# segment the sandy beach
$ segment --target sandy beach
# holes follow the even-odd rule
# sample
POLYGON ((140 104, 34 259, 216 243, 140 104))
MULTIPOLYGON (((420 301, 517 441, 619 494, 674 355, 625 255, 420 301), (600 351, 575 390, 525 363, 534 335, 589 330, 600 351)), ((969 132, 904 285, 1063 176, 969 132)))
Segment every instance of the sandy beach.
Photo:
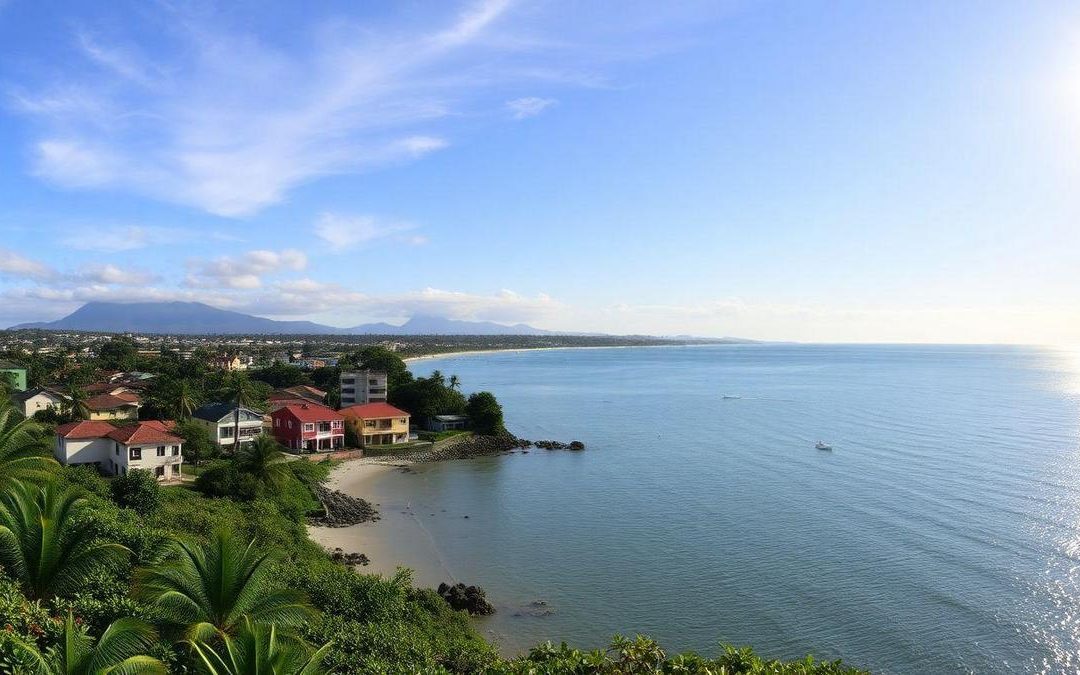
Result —
POLYGON ((338 547, 347 552, 364 553, 370 560, 370 564, 357 569, 365 573, 393 575, 398 567, 407 567, 413 570, 415 585, 435 587, 442 582, 456 580, 444 561, 430 534, 414 513, 412 504, 379 490, 380 478, 390 472, 403 470, 408 462, 372 458, 348 461, 333 470, 327 486, 374 503, 380 514, 380 521, 339 528, 308 526, 308 533, 312 540, 331 550, 338 547))

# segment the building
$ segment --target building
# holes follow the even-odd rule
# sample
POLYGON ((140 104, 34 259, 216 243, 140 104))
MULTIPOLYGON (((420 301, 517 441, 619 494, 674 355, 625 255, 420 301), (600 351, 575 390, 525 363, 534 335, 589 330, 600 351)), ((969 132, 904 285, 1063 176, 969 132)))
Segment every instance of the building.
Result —
POLYGON ((7 361, 0 361, 0 377, 6 376, 15 391, 25 391, 27 388, 27 370, 23 366, 7 361))
POLYGON ((387 402, 387 374, 384 372, 369 370, 349 372, 342 372, 340 376, 341 398, 341 406, 345 407, 358 404, 387 402))
POLYGON ((408 413, 386 403, 379 402, 355 405, 340 410, 350 428, 354 431, 362 447, 388 445, 409 442, 409 421, 410 417, 408 413))
POLYGON ((272 432, 278 442, 290 449, 307 453, 337 449, 344 446, 344 417, 330 408, 316 403, 288 404, 272 412, 272 432))
POLYGON ((269 401, 299 401, 315 403, 320 405, 324 404, 328 392, 308 385, 298 385, 292 387, 273 390, 268 397, 269 401))
POLYGON ((171 433, 171 422, 147 421, 120 427, 106 421, 77 421, 57 427, 54 454, 57 460, 64 465, 93 465, 108 475, 125 475, 132 469, 143 469, 151 472, 160 480, 179 480, 182 476, 182 439, 171 433))
POLYGON ((468 424, 468 417, 463 415, 436 415, 427 420, 427 429, 434 432, 440 432, 454 430, 462 430, 467 428, 468 424))
POLYGON ((97 421, 106 420, 137 420, 139 409, 141 406, 138 395, 126 392, 115 394, 105 393, 90 397, 84 402, 89 414, 89 419, 97 421))
POLYGON ((59 412, 70 399, 64 394, 48 388, 35 388, 13 394, 11 398, 14 404, 21 409, 24 416, 31 417, 37 412, 51 408, 59 412))
MULTIPOLYGON (((212 440, 222 447, 228 449, 233 449, 236 442, 234 436, 237 432, 236 425, 236 415, 237 407, 234 403, 220 402, 204 404, 194 411, 192 419, 206 427, 212 440)), ((241 444, 251 441, 263 432, 263 414, 240 405, 239 410, 239 440, 241 444)))

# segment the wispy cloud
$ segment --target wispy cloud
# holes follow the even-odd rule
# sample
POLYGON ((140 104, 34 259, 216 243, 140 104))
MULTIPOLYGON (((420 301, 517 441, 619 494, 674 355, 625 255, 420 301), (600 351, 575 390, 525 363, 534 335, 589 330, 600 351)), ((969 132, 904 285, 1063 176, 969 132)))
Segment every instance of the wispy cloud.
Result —
POLYGON ((540 114, 545 110, 557 103, 555 99, 550 98, 530 97, 524 97, 507 101, 505 105, 510 112, 514 119, 523 119, 535 116, 540 114))
POLYGON ((286 271, 299 271, 306 268, 308 262, 307 255, 301 251, 290 249, 274 251, 260 249, 248 252, 238 257, 225 256, 210 260, 196 260, 189 263, 190 271, 184 282, 186 286, 194 288, 223 289, 255 289, 261 287, 263 275, 280 273, 286 271))
POLYGON ((20 280, 28 279, 42 281, 56 276, 56 272, 51 268, 43 263, 28 258, 20 254, 5 248, 0 247, 0 276, 20 280))
POLYGON ((398 222, 387 222, 370 215, 348 216, 331 213, 322 213, 317 221, 314 230, 316 235, 338 251, 348 250, 369 244, 376 241, 391 238, 415 245, 425 243, 427 239, 420 235, 404 236, 404 233, 414 229, 414 224, 398 222))
POLYGON ((70 227, 68 232, 60 236, 60 244, 78 250, 93 251, 107 253, 129 251, 147 247, 174 244, 190 237, 190 233, 175 228, 153 227, 134 225, 111 225, 84 224, 70 227))

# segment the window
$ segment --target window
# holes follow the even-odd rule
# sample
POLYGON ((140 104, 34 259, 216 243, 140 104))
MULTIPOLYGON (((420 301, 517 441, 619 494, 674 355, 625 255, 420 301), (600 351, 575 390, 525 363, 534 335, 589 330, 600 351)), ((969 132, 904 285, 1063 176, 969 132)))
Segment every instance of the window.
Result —
POLYGON ((115 455, 119 457, 120 451, 120 446, 119 442, 114 442, 115 448, 115 455))
POLYGON ((293 423, 292 425, 292 420, 288 420, 287 423, 288 428, 291 429, 292 429, 293 423))
POLYGON ((141 460, 141 448, 134 447, 129 449, 129 458, 132 460, 141 460))
POLYGON ((274 426, 276 427, 280 427, 280 419, 275 418, 274 421, 274 426))
POLYGON ((171 447, 171 452, 172 456, 178 456, 180 453, 180 446, 176 445, 172 446, 171 447))
POLYGON ((330 431, 331 427, 331 422, 318 422, 318 432, 326 432, 330 431))
POLYGON ((161 478, 165 477, 165 467, 163 466, 159 466, 155 468, 155 473, 156 477, 161 478))
POLYGON ((232 438, 234 433, 234 427, 231 426, 227 427, 220 427, 221 434, 221 438, 232 438))
POLYGON ((314 424, 312 423, 305 423, 304 426, 304 430, 305 432, 309 432, 314 431, 314 424))
POLYGON ((166 454, 166 446, 158 446, 156 449, 156 456, 160 457, 164 457, 166 454))

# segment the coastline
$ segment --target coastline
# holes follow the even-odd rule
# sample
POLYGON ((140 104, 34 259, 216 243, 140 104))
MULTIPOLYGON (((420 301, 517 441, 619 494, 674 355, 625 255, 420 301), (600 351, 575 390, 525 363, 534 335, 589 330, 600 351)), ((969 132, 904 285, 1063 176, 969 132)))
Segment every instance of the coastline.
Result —
POLYGON ((307 526, 308 535, 311 540, 329 550, 340 548, 347 553, 364 553, 371 562, 356 569, 361 573, 392 577, 401 566, 412 570, 414 585, 426 587, 437 587, 439 583, 457 581, 431 536, 414 512, 414 505, 379 491, 377 486, 388 473, 401 470, 413 464, 407 460, 384 458, 364 458, 347 461, 334 468, 327 483, 327 487, 372 502, 379 511, 380 520, 346 527, 335 528, 312 525, 307 526))
POLYGON ((462 356, 507 353, 576 350, 638 349, 683 347, 698 347, 717 346, 714 344, 676 344, 621 345, 575 346, 543 347, 518 347, 503 349, 490 349, 455 351, 407 357, 401 360, 407 363, 462 356))

